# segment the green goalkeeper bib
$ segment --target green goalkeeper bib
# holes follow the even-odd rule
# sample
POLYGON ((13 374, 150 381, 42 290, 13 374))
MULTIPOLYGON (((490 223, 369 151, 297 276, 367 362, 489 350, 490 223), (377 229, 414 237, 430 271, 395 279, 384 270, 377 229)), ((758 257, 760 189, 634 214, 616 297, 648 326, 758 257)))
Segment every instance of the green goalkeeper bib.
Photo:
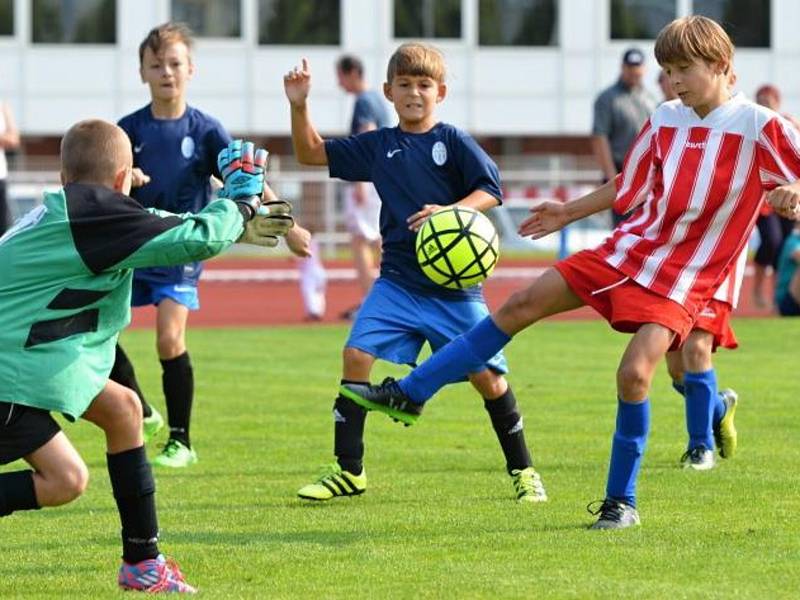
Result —
POLYGON ((130 198, 98 185, 67 184, 62 191, 45 194, 44 203, 26 215, 0 238, 0 401, 60 412, 72 420, 82 415, 106 383, 114 361, 115 345, 120 331, 129 323, 132 268, 175 265, 207 259, 235 242, 243 232, 243 218, 235 203, 223 199, 212 202, 201 213, 181 215, 146 210, 130 198))

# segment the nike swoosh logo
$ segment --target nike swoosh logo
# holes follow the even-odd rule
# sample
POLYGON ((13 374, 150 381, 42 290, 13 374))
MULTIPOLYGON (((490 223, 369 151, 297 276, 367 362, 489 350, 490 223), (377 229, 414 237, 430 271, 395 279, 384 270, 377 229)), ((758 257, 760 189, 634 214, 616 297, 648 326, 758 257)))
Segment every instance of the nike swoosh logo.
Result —
POLYGON ((396 150, 387 151, 386 156, 387 158, 391 158, 398 153, 402 151, 402 149, 394 149, 396 150))
POLYGON ((138 154, 143 148, 145 144, 141 144, 139 145, 134 145, 133 150, 133 152, 138 154))

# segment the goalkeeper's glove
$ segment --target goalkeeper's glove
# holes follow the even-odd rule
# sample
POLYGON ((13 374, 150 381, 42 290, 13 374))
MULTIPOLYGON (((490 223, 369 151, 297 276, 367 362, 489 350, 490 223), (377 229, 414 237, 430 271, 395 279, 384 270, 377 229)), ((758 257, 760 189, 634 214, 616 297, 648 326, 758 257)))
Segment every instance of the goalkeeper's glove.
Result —
POLYGON ((246 207, 251 219, 255 216, 261 203, 264 185, 264 174, 268 153, 265 149, 255 150, 254 143, 235 140, 219 153, 217 161, 219 170, 223 178, 223 188, 218 195, 232 200, 246 207))
POLYGON ((294 220, 291 214, 291 205, 284 201, 273 201, 263 203, 254 218, 246 223, 244 232, 237 242, 267 247, 275 247, 278 243, 278 236, 284 236, 294 225, 294 220))

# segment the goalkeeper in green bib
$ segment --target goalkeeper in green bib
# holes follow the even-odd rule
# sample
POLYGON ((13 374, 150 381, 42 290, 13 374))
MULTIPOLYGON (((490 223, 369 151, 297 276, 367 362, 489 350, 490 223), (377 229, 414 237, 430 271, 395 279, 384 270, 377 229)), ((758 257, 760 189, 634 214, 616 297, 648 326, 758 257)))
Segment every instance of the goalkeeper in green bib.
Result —
POLYGON ((131 185, 132 155, 130 142, 122 129, 102 120, 90 120, 78 123, 66 133, 61 146, 61 191, 45 194, 44 203, 23 217, 0 241, 0 465, 23 458, 33 469, 0 473, 0 518, 17 511, 66 504, 81 495, 87 484, 88 468, 50 413, 61 413, 70 421, 82 418, 100 427, 106 435, 108 471, 122 526, 123 560, 118 579, 121 588, 161 592, 194 592, 176 565, 159 552, 154 480, 142 443, 142 409, 134 391, 109 380, 119 332, 129 323, 132 268, 178 264, 210 258, 237 241, 270 246, 293 225, 288 203, 262 203, 266 150, 255 152, 252 144, 235 141, 219 154, 219 166, 225 182, 219 198, 197 214, 178 215, 145 209, 128 196, 131 185))

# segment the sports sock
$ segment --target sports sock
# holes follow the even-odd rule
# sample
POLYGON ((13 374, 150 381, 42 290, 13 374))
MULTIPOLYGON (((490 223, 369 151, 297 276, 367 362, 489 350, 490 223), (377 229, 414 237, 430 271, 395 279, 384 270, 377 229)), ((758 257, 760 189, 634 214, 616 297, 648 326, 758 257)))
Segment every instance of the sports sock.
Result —
POLYGON ((489 415, 506 460, 506 467, 508 472, 517 469, 524 469, 533 465, 532 460, 525 441, 523 426, 523 419, 517 407, 516 400, 510 385, 506 392, 496 399, 484 399, 484 406, 489 415))
POLYGON ((620 399, 618 403, 618 408, 615 433, 613 437, 612 448, 606 493, 607 497, 621 501, 631 506, 636 506, 636 482, 648 435, 650 419, 650 404, 648 399, 636 404, 625 403, 620 399))
POLYGON ((130 564, 157 557, 159 553, 157 544, 158 538, 158 527, 155 503, 155 485, 150 464, 147 459, 144 447, 140 447, 114 454, 107 454, 107 464, 113 493, 119 512, 122 529, 123 559, 130 564))
POLYGON ((686 412, 686 423, 689 436, 689 450, 701 446, 710 450, 714 449, 712 422, 715 404, 719 401, 715 372, 713 368, 707 371, 698 373, 685 372, 684 377, 686 412))
MULTIPOLYGON (((334 427, 334 453, 341 468, 356 475, 362 472, 364 451, 363 436, 367 411, 346 397, 339 395, 336 399, 333 407, 334 427)), ((343 379, 340 384, 355 383, 365 383, 343 379)))
POLYGON ((727 407, 724 401, 722 394, 718 392, 715 399, 713 403, 713 424, 719 424, 722 419, 725 415, 727 411, 727 407))
POLYGON ((193 371, 188 352, 184 353, 174 358, 160 361, 163 369, 162 378, 162 386, 165 397, 171 438, 179 440, 190 448, 190 438, 189 434, 194 385, 193 371))
POLYGON ((685 396, 686 391, 685 390, 685 386, 683 382, 678 382, 674 380, 672 382, 672 386, 681 396, 685 396))
POLYGON ((489 315, 463 335, 457 337, 441 348, 406 377, 399 381, 400 389, 415 403, 424 403, 446 384, 459 381, 468 373, 482 370, 487 362, 510 341, 511 337, 498 328, 489 315))
POLYGON ((152 407, 147 403, 136 378, 134 368, 132 364, 121 346, 117 343, 116 348, 115 361, 108 379, 110 379, 134 391, 137 395, 142 406, 143 416, 146 418, 152 415, 152 407))
POLYGON ((16 511, 25 510, 32 510, 39 509, 40 507, 36 498, 33 477, 33 471, 29 470, 18 471, 5 473, 0 474, 0 517, 6 516, 16 511))

